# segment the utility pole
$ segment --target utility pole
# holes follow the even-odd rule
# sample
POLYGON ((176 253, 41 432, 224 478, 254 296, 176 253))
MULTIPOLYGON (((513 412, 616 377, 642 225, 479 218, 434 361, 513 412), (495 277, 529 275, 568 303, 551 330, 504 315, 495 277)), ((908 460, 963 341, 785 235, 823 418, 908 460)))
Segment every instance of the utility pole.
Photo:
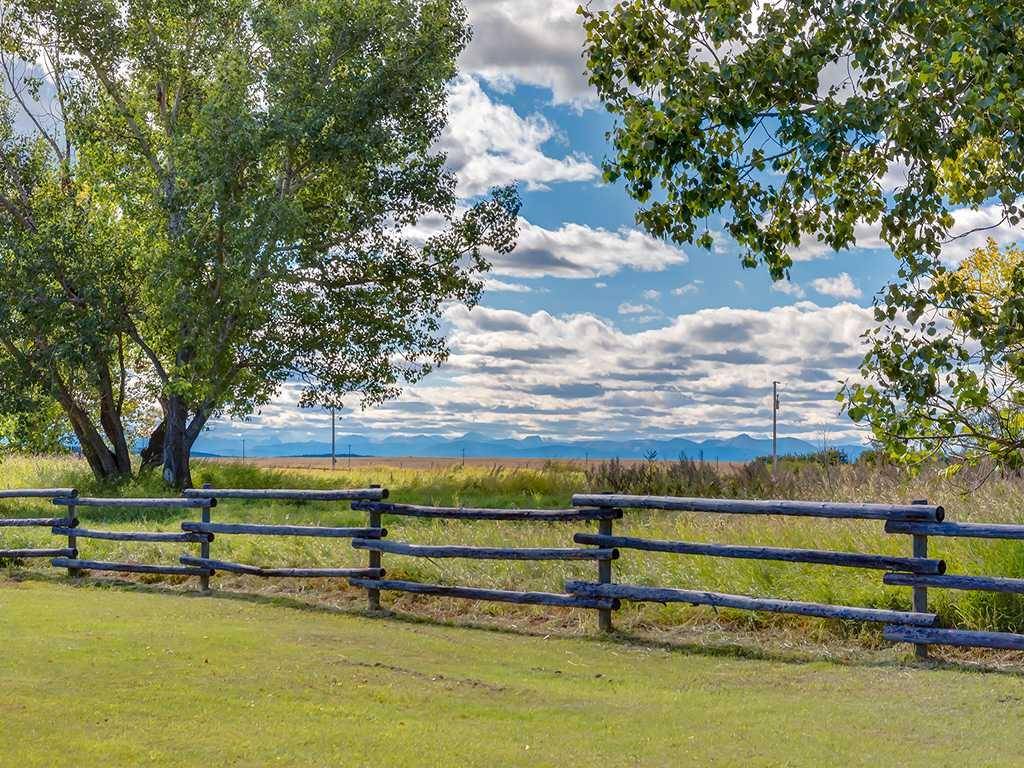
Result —
POLYGON ((336 469, 337 462, 336 457, 336 411, 332 406, 331 411, 331 447, 332 445, 331 454, 331 463, 332 471, 336 469))
POLYGON ((348 445, 347 457, 348 455, 348 469, 352 469, 352 448, 350 442, 348 445))
POLYGON ((246 459, 245 446, 245 439, 243 436, 242 441, 242 463, 244 464, 246 459))
POLYGON ((781 382, 773 381, 773 385, 772 438, 772 479, 774 480, 776 476, 777 466, 777 419, 779 406, 778 385, 781 382))

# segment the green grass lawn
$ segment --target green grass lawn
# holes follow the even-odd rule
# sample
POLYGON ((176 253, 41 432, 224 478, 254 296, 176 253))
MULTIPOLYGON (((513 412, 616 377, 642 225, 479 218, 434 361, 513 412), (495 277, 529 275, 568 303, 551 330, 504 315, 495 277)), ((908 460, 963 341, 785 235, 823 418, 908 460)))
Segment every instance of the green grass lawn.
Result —
POLYGON ((0 579, 0 765, 25 767, 64 764, 119 766, 562 766, 633 765, 656 766, 1016 766, 1024 749, 1024 678, 1017 674, 899 667, 888 663, 836 664, 570 638, 551 638, 368 617, 236 596, 202 598, 166 592, 0 579))

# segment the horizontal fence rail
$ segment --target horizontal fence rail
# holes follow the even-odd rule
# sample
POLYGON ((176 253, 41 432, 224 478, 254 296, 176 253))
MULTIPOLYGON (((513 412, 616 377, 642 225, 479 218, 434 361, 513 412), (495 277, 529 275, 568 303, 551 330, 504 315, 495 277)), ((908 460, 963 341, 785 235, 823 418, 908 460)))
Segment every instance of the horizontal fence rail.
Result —
POLYGON ((934 523, 925 523, 894 521, 888 521, 885 528, 887 533, 896 534, 906 534, 945 537, 1024 540, 1024 525, 961 523, 952 522, 934 523))
POLYGON ((605 494, 575 494, 572 498, 573 506, 596 506, 736 514, 795 516, 849 519, 940 521, 944 519, 944 509, 940 506, 795 501, 777 500, 747 500, 695 498, 637 495, 605 494))
POLYGON ((1008 650, 1024 650, 1024 635, 1018 634, 937 628, 928 628, 897 626, 886 626, 883 631, 884 638, 893 642, 901 642, 930 645, 945 645, 965 647, 978 647, 1008 650))
POLYGON ((77 570, 101 571, 148 574, 200 576, 209 575, 208 569, 179 566, 147 564, 123 562, 114 562, 61 558, 53 559, 52 566, 77 570))
POLYGON ((52 499, 53 504, 61 506, 86 507, 134 508, 151 509, 183 509, 207 507, 216 505, 216 499, 166 498, 103 498, 70 497, 52 499))
POLYGON ((893 642, 910 643, 922 657, 932 644, 1024 651, 1024 635, 940 627, 936 614, 928 610, 928 588, 1024 594, 1024 578, 947 573, 944 559, 928 556, 929 537, 1024 540, 1024 525, 946 522, 944 507, 924 502, 900 504, 712 499, 606 493, 575 494, 569 509, 502 509, 387 503, 388 490, 378 487, 351 489, 219 489, 206 487, 187 491, 181 498, 81 498, 75 489, 0 489, 0 500, 47 500, 63 509, 61 517, 17 517, 0 519, 0 528, 45 527, 68 543, 59 547, 0 546, 0 559, 11 561, 43 559, 77 577, 88 571, 197 577, 205 593, 211 576, 219 572, 258 577, 341 578, 366 592, 369 609, 379 610, 381 591, 496 602, 596 610, 600 630, 612 630, 612 614, 625 601, 687 604, 884 624, 883 637, 893 642), (881 570, 884 585, 911 588, 913 611, 808 602, 661 586, 613 583, 613 564, 627 551, 744 559, 881 570), (719 543, 673 541, 613 534, 614 522, 624 518, 624 508, 705 513, 883 521, 886 534, 909 536, 912 545, 909 556, 719 543), (565 580, 565 593, 490 589, 468 585, 432 583, 389 577, 381 562, 384 554, 432 559, 457 558, 510 561, 593 561, 596 566, 596 581, 565 580), (597 532, 575 531, 571 539, 578 547, 491 547, 390 541, 382 521, 384 515, 428 519, 527 523, 597 523, 597 532), (211 545, 219 535, 284 536, 349 539, 347 546, 368 552, 365 567, 268 567, 211 558, 211 545), (254 522, 212 522, 211 513, 219 498, 246 501, 344 502, 366 515, 366 526, 283 525, 254 522), (76 512, 81 508, 199 510, 202 519, 181 522, 181 531, 131 531, 82 528, 76 512), (80 556, 79 540, 198 545, 198 554, 179 554, 177 564, 110 562, 80 556))
MULTIPOLYGON (((184 532, 199 534, 304 537, 343 539, 377 540, 387 536, 387 530, 380 525, 380 515, 371 513, 368 527, 309 526, 250 523, 212 523, 208 506, 201 522, 183 522, 181 526, 184 532)), ((377 503, 387 498, 388 490, 377 486, 359 489, 220 489, 207 485, 202 488, 184 491, 185 498, 212 500, 227 499, 255 501, 344 502, 358 502, 377 503)), ((210 569, 210 573, 223 572, 262 577, 348 578, 380 579, 386 574, 380 566, 380 552, 370 552, 367 568, 327 568, 267 567, 214 559, 210 557, 210 544, 202 544, 199 557, 184 555, 179 559, 183 564, 210 569)), ((369 608, 379 609, 379 592, 368 589, 369 608)))
POLYGON ((185 521, 181 526, 183 530, 188 532, 230 535, 250 535, 337 538, 379 538, 387 535, 386 529, 380 528, 331 527, 258 524, 198 523, 185 521))
POLYGON ((374 541, 362 539, 353 539, 352 544, 354 548, 415 557, 434 558, 455 558, 511 560, 615 560, 620 554, 614 549, 527 548, 499 548, 443 545, 418 545, 392 541, 374 541))
POLYGON ((77 550, 72 548, 40 549, 30 549, 0 549, 0 558, 5 559, 23 559, 44 558, 67 557, 72 558, 77 557, 77 550))
POLYGON ((618 601, 612 598, 596 598, 582 597, 566 594, 509 591, 456 586, 450 586, 398 580, 379 580, 351 579, 353 585, 382 590, 388 590, 475 600, 492 601, 521 604, 604 609, 615 609, 619 607, 618 601))
MULTIPOLYGON (((69 577, 80 578, 85 571, 170 575, 199 576, 203 592, 208 590, 210 571, 203 569, 197 569, 171 565, 104 561, 81 559, 78 553, 78 538, 130 542, 169 543, 198 543, 205 553, 213 536, 187 533, 157 532, 105 531, 79 528, 76 519, 74 525, 53 525, 52 533, 67 536, 68 549, 73 551, 72 555, 53 558, 50 565, 67 568, 69 577)), ((208 519, 210 510, 217 502, 213 499, 169 498, 104 498, 76 497, 58 497, 51 500, 54 505, 67 506, 71 514, 79 508, 101 508, 153 510, 183 510, 200 509, 204 518, 208 519)))
POLYGON ((929 576, 900 573, 889 573, 882 578, 886 585, 918 587, 931 587, 971 591, 982 591, 1024 594, 1024 579, 955 575, 929 576))
POLYGON ((795 614, 812 617, 922 626, 933 626, 937 620, 936 614, 896 611, 765 598, 761 598, 702 591, 614 584, 605 584, 571 581, 566 583, 566 590, 571 593, 589 597, 604 598, 616 598, 634 601, 669 603, 683 603, 757 611, 795 614))
POLYGON ((269 568, 205 558, 182 555, 179 560, 183 564, 208 569, 215 572, 219 571, 266 577, 328 577, 332 578, 347 577, 381 578, 384 574, 383 569, 352 568, 269 568))
POLYGON ((80 522, 75 518, 71 518, 64 517, 60 518, 16 518, 0 519, 0 527, 44 527, 51 528, 59 526, 72 528, 77 526, 80 522))
POLYGON ((559 522, 619 519, 624 515, 621 509, 608 508, 543 510, 537 509, 497 509, 454 507, 435 507, 405 504, 354 502, 351 509, 384 514, 423 518, 502 521, 559 522))
POLYGON ((155 532, 131 531, 97 530, 56 526, 52 528, 53 535, 73 536, 81 538, 127 542, 180 543, 199 543, 213 541, 213 534, 199 533, 155 532))
MULTIPOLYGON (((446 507, 359 501, 352 504, 352 509, 367 512, 371 525, 380 525, 384 514, 431 519, 543 523, 597 521, 603 530, 624 515, 621 509, 605 507, 558 509, 503 509, 468 507, 446 507)), ((456 558, 516 561, 555 561, 584 560, 597 561, 599 574, 610 574, 609 564, 619 553, 611 549, 538 548, 510 547, 485 547, 450 545, 428 545, 388 541, 373 541, 357 538, 352 541, 353 548, 368 550, 370 567, 380 567, 383 553, 430 559, 456 558)), ((613 601, 582 599, 571 595, 486 589, 461 585, 444 585, 398 580, 378 580, 351 581, 367 587, 369 609, 376 610, 380 608, 379 595, 381 589, 471 599, 527 604, 597 609, 601 628, 610 628, 613 601)))
POLYGON ((579 533, 574 536, 575 543, 667 553, 829 565, 928 574, 940 574, 945 572, 945 563, 940 560, 909 558, 818 550, 727 545, 655 540, 640 538, 579 533))
MULTIPOLYGON (((975 538, 997 540, 1024 540, 1024 526, 1009 524, 969 523, 936 521, 932 522, 888 520, 885 525, 885 531, 890 534, 905 534, 911 537, 913 555, 917 558, 927 558, 930 537, 949 538, 975 538)), ((886 585, 911 587, 915 609, 926 609, 928 602, 928 588, 934 588, 1016 594, 1024 594, 1024 580, 993 576, 954 574, 926 574, 886 573, 882 579, 886 585)), ((1010 649, 1024 649, 1024 635, 932 628, 925 632, 905 632, 894 626, 884 629, 884 637, 893 641, 913 643, 918 658, 926 658, 930 644, 1010 649)))
POLYGON ((59 489, 0 489, 0 500, 11 499, 25 499, 36 498, 49 499, 63 497, 74 497, 78 495, 78 490, 70 488, 63 488, 59 489))
POLYGON ((214 499, 280 500, 309 501, 354 501, 358 500, 375 501, 387 498, 388 490, 381 488, 327 490, 269 489, 225 489, 204 488, 200 489, 189 489, 183 492, 187 498, 214 499))

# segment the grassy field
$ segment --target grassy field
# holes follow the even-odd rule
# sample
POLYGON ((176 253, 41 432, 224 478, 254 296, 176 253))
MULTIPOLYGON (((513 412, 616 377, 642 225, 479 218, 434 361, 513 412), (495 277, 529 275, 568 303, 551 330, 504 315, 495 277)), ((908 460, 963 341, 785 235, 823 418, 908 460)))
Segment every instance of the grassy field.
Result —
MULTIPOLYGON (((388 457, 348 456, 338 457, 336 466, 332 468, 330 458, 320 457, 291 457, 251 458, 244 460, 238 458, 222 457, 206 459, 209 463, 244 464, 273 469, 310 469, 326 471, 347 471, 352 469, 369 468, 379 469, 384 467, 435 470, 445 470, 455 467, 473 467, 489 469, 498 466, 508 469, 516 468, 543 469, 553 464, 579 472, 585 472, 586 468, 598 464, 596 460, 569 459, 557 460, 537 458, 475 457, 458 458, 454 457, 388 457)), ((742 466, 736 462, 715 463, 719 469, 724 470, 742 466)), ((625 465, 635 465, 644 463, 643 459, 623 460, 625 465)))
MULTIPOLYGON (((638 467, 588 472, 581 466, 551 463, 538 467, 462 466, 406 467, 363 465, 334 472, 317 469, 277 469, 230 463, 196 462, 195 483, 210 482, 219 487, 362 487, 376 482, 390 489, 393 502, 506 507, 567 507, 572 492, 639 483, 646 490, 694 495, 776 496, 826 500, 899 501, 925 497, 945 504, 949 519, 1024 522, 1020 501, 1024 492, 1020 480, 995 481, 971 492, 933 475, 914 479, 869 467, 813 468, 783 475, 773 489, 754 468, 731 468, 725 478, 680 466, 672 476, 638 467)), ((883 586, 880 572, 806 565, 626 552, 615 564, 616 581, 888 608, 909 609, 909 589, 883 586)), ((909 555, 908 537, 886 535, 879 522, 635 512, 616 524, 616 532, 653 538, 830 549, 909 555)), ((882 646, 878 627, 781 616, 674 606, 626 605, 615 621, 624 632, 649 636, 698 632, 777 633, 783 642, 835 643, 867 648, 882 646)), ((494 588, 560 591, 568 578, 593 579, 594 564, 417 559, 386 555, 389 577, 494 588)), ((573 531, 589 529, 586 524, 519 524, 384 518, 391 539, 400 542, 519 546, 571 546, 573 531)), ((586 612, 541 610, 388 594, 384 602, 396 611, 445 620, 461 619, 576 634, 592 633, 593 616, 586 612)), ((212 545, 215 558, 269 566, 362 565, 366 557, 341 540, 221 537, 212 545)), ((77 486, 84 495, 169 495, 157 476, 112 489, 95 485, 82 464, 71 459, 12 459, 0 463, 0 487, 77 486)), ((1024 600, 1016 596, 931 590, 931 604, 946 625, 1024 632, 1024 600)), ((1009 541, 933 539, 931 555, 947 559, 949 572, 1024 577, 1024 547, 1009 541)), ((366 519, 343 504, 224 502, 214 510, 214 520, 359 525, 366 519)), ((266 580, 217 574, 217 589, 287 595, 326 605, 356 605, 364 594, 337 580, 266 580)), ((80 540, 82 558, 175 563, 185 548, 177 545, 135 544, 80 540)), ((110 509, 81 509, 82 524, 108 528, 177 530, 182 514, 110 509)), ((45 529, 8 529, 0 533, 0 547, 54 546, 45 529)), ((46 503, 0 502, 0 516, 50 514, 46 503)), ((49 573, 48 563, 26 562, 21 566, 49 573)), ((195 585, 171 580, 163 583, 189 590, 195 585)))
POLYGON ((970 766, 977 768, 1020 765, 1024 732, 1011 724, 1024 718, 1024 679, 1016 673, 980 673, 957 668, 910 669, 873 659, 851 664, 808 662, 789 653, 757 657, 731 651, 538 636, 373 618, 275 600, 236 596, 190 597, 156 588, 71 587, 38 577, 18 582, 0 576, 0 764, 25 768, 59 765, 258 766, 648 766, 970 766))

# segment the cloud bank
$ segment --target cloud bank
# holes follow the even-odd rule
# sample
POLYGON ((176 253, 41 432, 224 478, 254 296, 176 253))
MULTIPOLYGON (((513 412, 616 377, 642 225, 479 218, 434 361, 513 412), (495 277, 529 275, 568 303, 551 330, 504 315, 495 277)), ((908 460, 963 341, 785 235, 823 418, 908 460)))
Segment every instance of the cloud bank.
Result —
MULTIPOLYGON (((370 434, 415 433, 461 434, 470 431, 523 436, 533 434, 562 438, 689 436, 698 438, 739 433, 766 434, 770 426, 771 380, 782 381, 782 433, 816 441, 826 432, 831 440, 858 441, 864 436, 841 414, 834 399, 840 381, 854 376, 863 353, 861 333, 871 322, 871 310, 848 303, 825 308, 806 301, 789 306, 763 310, 723 308, 705 309, 671 318, 661 326, 634 332, 623 331, 611 320, 591 314, 557 316, 545 311, 529 313, 485 307, 449 309, 452 355, 447 366, 394 402, 369 411, 343 413, 343 430, 370 434)), ((294 409, 297 390, 288 389, 250 425, 272 429, 292 440, 320 436, 330 416, 294 409)))

